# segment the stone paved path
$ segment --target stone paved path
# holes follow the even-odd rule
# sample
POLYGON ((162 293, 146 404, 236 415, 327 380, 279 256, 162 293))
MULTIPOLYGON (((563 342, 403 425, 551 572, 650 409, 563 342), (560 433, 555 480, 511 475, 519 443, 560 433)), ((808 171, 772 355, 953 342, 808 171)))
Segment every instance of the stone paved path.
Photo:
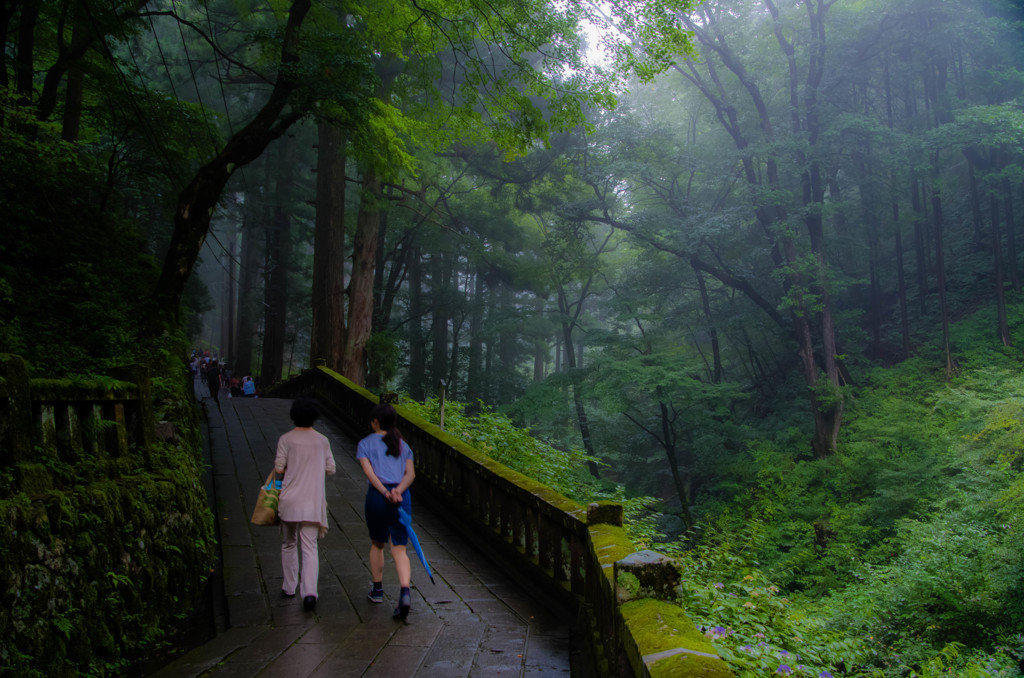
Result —
POLYGON ((383 606, 369 603, 368 537, 361 513, 366 481, 355 459, 355 445, 331 421, 320 418, 315 427, 329 437, 339 470, 327 485, 331 530, 320 543, 319 603, 315 613, 303 611, 300 599, 282 599, 278 528, 251 526, 249 518, 260 483, 271 470, 278 436, 291 428, 288 412, 290 400, 221 398, 219 404, 205 400, 222 561, 221 570, 225 593, 219 615, 223 630, 212 640, 151 674, 154 678, 213 677, 219 678, 332 676, 368 676, 451 678, 470 676, 570 676, 571 620, 548 601, 534 598, 432 512, 426 502, 414 500, 413 523, 437 581, 433 585, 413 553, 413 606, 406 622, 397 622, 390 617, 397 594, 393 563, 387 556, 384 582, 387 600, 383 606))

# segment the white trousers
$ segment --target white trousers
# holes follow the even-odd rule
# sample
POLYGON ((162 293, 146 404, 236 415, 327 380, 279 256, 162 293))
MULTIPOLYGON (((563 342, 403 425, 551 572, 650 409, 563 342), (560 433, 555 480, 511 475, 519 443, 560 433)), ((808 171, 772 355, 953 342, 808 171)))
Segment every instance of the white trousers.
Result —
POLYGON ((282 591, 287 594, 295 594, 297 585, 301 587, 300 593, 302 598, 309 596, 317 597, 318 565, 318 545, 319 527, 316 523, 306 522, 301 523, 280 521, 282 540, 281 553, 283 577, 282 591), (299 550, 301 550, 301 576, 300 573, 300 561, 299 550))

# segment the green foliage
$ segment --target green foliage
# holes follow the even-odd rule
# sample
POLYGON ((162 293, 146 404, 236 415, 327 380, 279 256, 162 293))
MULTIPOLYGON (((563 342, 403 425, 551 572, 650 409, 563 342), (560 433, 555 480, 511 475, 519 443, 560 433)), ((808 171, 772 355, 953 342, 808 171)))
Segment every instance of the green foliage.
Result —
POLYGON ((915 670, 911 670, 909 675, 915 678, 934 678, 953 675, 963 678, 1016 678, 1021 675, 1019 665, 1019 648, 1017 658, 1013 657, 1008 648, 1001 649, 990 655, 963 651, 967 649, 960 643, 953 642, 946 646, 936 655, 915 670))
POLYGON ((54 128, 26 121, 26 134, 6 130, 0 138, 0 212, 5 215, 4 235, 0 247, 0 352, 18 353, 27 360, 34 375, 47 376, 69 373, 93 373, 134 360, 145 295, 155 279, 152 259, 145 254, 139 234, 129 222, 115 210, 101 207, 112 198, 101 169, 74 146, 59 141, 54 128))
POLYGON ((0 569, 2 573, 0 627, 6 629, 0 648, 0 665, 22 676, 122 675, 128 664, 158 651, 173 638, 174 622, 188 613, 200 593, 213 557, 212 522, 198 478, 200 471, 195 459, 180 451, 151 450, 165 461, 158 472, 147 472, 139 465, 102 459, 86 460, 68 469, 50 469, 54 486, 28 495, 23 488, 6 487, 0 507, 0 523, 8 537, 0 551, 0 569))
MULTIPOLYGON (((491 411, 485 407, 477 414, 467 416, 465 403, 446 401, 444 414, 445 430, 490 457, 514 470, 543 483, 565 496, 581 504, 605 500, 617 502, 623 506, 624 528, 632 543, 639 549, 657 546, 674 553, 677 549, 660 526, 665 516, 653 507, 658 505, 658 501, 646 496, 627 496, 624 486, 595 481, 586 469, 586 463, 591 459, 578 450, 566 451, 538 440, 527 429, 515 426, 505 415, 491 411)), ((427 421, 438 424, 440 400, 432 397, 423 403, 403 402, 402 406, 427 421)))
POLYGON ((397 371, 397 365, 400 355, 400 348, 394 334, 386 331, 372 333, 365 346, 370 372, 378 377, 382 388, 386 390, 397 371))
MULTIPOLYGON (((751 545, 766 540, 766 523, 753 521, 744 532, 746 546, 708 537, 697 547, 677 554, 681 570, 685 574, 679 603, 714 645, 719 653, 741 677, 752 678, 779 673, 808 676, 849 675, 863 663, 868 654, 866 644, 840 630, 830 629, 808 609, 796 604, 753 563, 751 545)), ((709 525, 709 535, 715 526, 709 525)))
MULTIPOLYGON (((810 459, 803 450, 802 435, 785 430, 751 443, 745 454, 723 466, 732 479, 710 491, 702 502, 707 517, 696 547, 669 550, 684 560, 686 572, 708 570, 703 589, 687 582, 686 612, 703 625, 726 628, 715 641, 733 665, 758 676, 784 649, 836 675, 932 676, 941 674, 1016 676, 1024 627, 1024 527, 1021 520, 1024 413, 1024 360, 1017 351, 999 346, 991 330, 994 314, 987 308, 951 328, 960 370, 949 383, 944 378, 940 353, 924 347, 920 356, 887 369, 875 368, 860 375, 850 393, 838 454, 826 459, 810 459), (809 652, 771 639, 776 632, 789 639, 796 633, 814 648, 809 652), (764 591, 771 584, 787 601, 782 607, 764 591), (766 648, 749 642, 750 633, 765 633, 766 648), (780 620, 772 610, 794 616, 780 620), (757 597, 748 588, 761 582, 757 597)), ((1012 331, 1020 331, 1022 306, 1019 301, 1007 308, 1012 331)))
POLYGON ((635 2, 631 0, 617 0, 608 4, 608 8, 594 9, 589 19, 607 29, 599 43, 614 62, 616 72, 623 78, 633 74, 642 82, 650 82, 658 74, 677 61, 695 55, 689 34, 684 30, 679 17, 693 11, 695 3, 685 0, 660 0, 656 2, 635 2), (614 24, 613 30, 608 24, 614 24))
MULTIPOLYGON (((465 414, 465 404, 446 400, 444 412, 444 429, 464 441, 479 451, 507 466, 547 485, 564 495, 577 500, 594 495, 589 476, 585 470, 588 457, 578 450, 562 451, 532 437, 528 430, 516 427, 507 417, 484 406, 480 412, 472 416, 465 414)), ((439 420, 440 402, 436 397, 421 403, 402 403, 404 407, 426 420, 436 424, 439 420)))
MULTIPOLYGON (((152 388, 157 420, 172 422, 178 435, 176 442, 161 441, 146 449, 133 448, 123 455, 84 454, 39 447, 31 460, 10 465, 0 477, 0 528, 6 536, 0 548, 0 673, 23 676, 121 676, 131 672, 132 665, 159 655, 176 642, 176 636, 201 594, 215 557, 214 526, 202 482, 201 443, 196 409, 182 358, 185 346, 177 337, 166 337, 147 351, 147 365, 154 373, 152 388)), ((63 389, 73 394, 82 388, 119 388, 123 383, 110 379, 68 377, 34 381, 34 385, 57 394, 63 389)))

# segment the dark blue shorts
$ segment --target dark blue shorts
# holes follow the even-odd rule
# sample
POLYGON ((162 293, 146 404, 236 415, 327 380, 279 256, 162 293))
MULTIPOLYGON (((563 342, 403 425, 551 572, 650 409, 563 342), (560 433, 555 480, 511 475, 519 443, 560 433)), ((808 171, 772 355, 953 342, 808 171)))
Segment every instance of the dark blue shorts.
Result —
MULTIPOLYGON (((396 546, 405 546, 408 542, 408 534, 405 526, 399 522, 397 505, 391 503, 381 494, 370 485, 367 492, 364 509, 365 517, 371 540, 375 542, 384 543, 389 541, 396 546)), ((401 505, 411 516, 411 496, 408 488, 403 494, 403 500, 401 505)), ((384 484, 387 489, 393 489, 398 484, 384 484)))

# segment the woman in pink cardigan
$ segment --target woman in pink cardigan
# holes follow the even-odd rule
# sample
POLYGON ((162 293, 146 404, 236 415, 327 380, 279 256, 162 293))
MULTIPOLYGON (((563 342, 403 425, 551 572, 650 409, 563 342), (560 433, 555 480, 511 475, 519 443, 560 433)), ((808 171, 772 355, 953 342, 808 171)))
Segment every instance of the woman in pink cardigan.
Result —
POLYGON ((320 413, 310 399, 300 398, 293 402, 290 413, 295 428, 281 436, 278 442, 274 470, 283 476, 279 505, 282 540, 281 554, 283 575, 282 595, 289 598, 295 596, 297 586, 301 587, 304 609, 313 611, 317 604, 318 551, 317 540, 326 535, 328 528, 325 482, 326 476, 335 474, 336 466, 327 438, 312 428, 320 413), (297 546, 301 549, 301 575, 299 557, 297 546))

